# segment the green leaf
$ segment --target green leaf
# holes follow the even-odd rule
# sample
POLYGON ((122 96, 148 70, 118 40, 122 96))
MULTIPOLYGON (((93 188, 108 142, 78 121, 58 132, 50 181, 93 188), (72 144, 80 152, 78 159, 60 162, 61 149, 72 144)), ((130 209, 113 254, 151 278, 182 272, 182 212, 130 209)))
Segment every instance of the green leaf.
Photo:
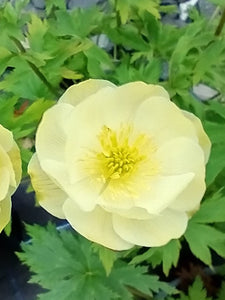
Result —
POLYGON ((98 244, 93 244, 93 247, 94 251, 98 253, 100 261, 101 261, 105 269, 107 277, 109 275, 112 269, 113 265, 117 258, 117 253, 114 251, 102 246, 98 244))
POLYGON ((218 298, 215 299, 217 300, 224 300, 225 290, 225 283, 223 280, 222 285, 222 286, 219 292, 218 298))
POLYGON ((115 295, 110 288, 106 286, 104 282, 105 278, 105 273, 101 264, 96 255, 93 255, 90 242, 67 231, 58 233, 54 225, 49 224, 46 229, 40 226, 27 226, 27 230, 32 239, 31 244, 22 244, 22 249, 26 252, 22 253, 18 253, 19 258, 24 262, 30 266, 31 271, 37 273, 32 276, 31 282, 35 282, 40 284, 45 288, 51 291, 39 296, 39 299, 57 300, 80 299, 111 299, 115 295))
POLYGON ((87 69, 90 75, 90 77, 95 78, 104 78, 106 71, 110 70, 113 66, 108 54, 102 49, 96 46, 97 45, 92 45, 89 49, 84 51, 84 53, 87 58, 87 69))
POLYGON ((203 288, 203 284, 200 278, 198 277, 197 277, 193 284, 188 290, 188 296, 187 296, 182 293, 180 300, 210 300, 212 299, 207 297, 207 293, 205 289, 203 288))
POLYGON ((50 100, 38 99, 27 108, 21 115, 17 117, 12 120, 12 126, 14 134, 14 135, 17 139, 22 138, 28 136, 32 133, 34 133, 41 118, 44 112, 53 105, 55 104, 55 101, 50 100))
POLYGON ((9 94, 5 93, 1 95, 0 100, 0 107, 1 125, 2 125, 11 130, 13 129, 12 120, 13 122, 14 114, 14 107, 16 104, 18 100, 18 98, 9 94))
POLYGON ((200 223, 208 223, 221 222, 225 222, 225 213, 224 215, 225 207, 225 197, 222 193, 222 190, 215 192, 215 194, 209 199, 208 199, 201 204, 201 209, 195 213, 195 214, 192 219, 192 221, 200 223))
POLYGON ((52 95, 47 88, 36 74, 30 68, 26 61, 25 61, 19 57, 15 57, 11 62, 15 67, 10 73, 6 75, 3 81, 0 81, 0 90, 4 90, 6 92, 11 92, 20 98, 35 100, 35 99, 45 97, 51 97, 52 95))
POLYGON ((4 229, 5 234, 9 237, 11 233, 12 228, 12 224, 11 219, 4 229))
POLYGON ((7 65, 9 61, 13 56, 13 55, 9 50, 4 47, 1 47, 0 45, 0 75, 4 72, 7 67, 7 65))
POLYGON ((38 16, 34 15, 32 15, 31 18, 31 23, 28 24, 28 36, 29 46, 35 51, 41 51, 45 42, 44 37, 48 30, 48 25, 46 20, 44 20, 42 21, 38 16))
POLYGON ((66 10, 66 5, 64 0, 49 0, 44 2, 46 2, 46 12, 48 16, 54 9, 54 8, 58 8, 63 11, 64 10, 66 10))
POLYGON ((216 40, 207 47, 202 53, 199 58, 194 70, 193 83, 193 84, 197 84, 203 77, 205 73, 210 71, 211 67, 218 64, 219 56, 220 58, 221 54, 224 59, 225 44, 225 40, 216 40))
MULTIPOLYGON (((205 121, 204 124, 205 129, 212 143, 212 147, 210 157, 206 167, 206 179, 207 185, 209 185, 213 183, 216 178, 225 168, 225 162, 224 158, 225 148, 225 142, 224 138, 225 124, 223 123, 218 123, 209 121, 205 121)), ((223 118, 225 118, 225 112, 224 107, 223 105, 218 103, 218 106, 216 105, 211 108, 210 107, 211 112, 215 112, 223 118)), ((215 116, 214 119, 215 121, 215 116)))
POLYGON ((96 7, 90 7, 92 8, 84 9, 76 9, 72 11, 65 11, 59 10, 55 13, 56 15, 56 22, 54 23, 53 24, 55 28, 54 33, 59 36, 71 35, 72 36, 76 37, 87 38, 90 33, 94 30, 101 21, 102 15, 98 8, 96 7))
POLYGON ((149 51, 150 47, 150 45, 146 42, 144 40, 141 36, 136 27, 130 24, 126 24, 118 28, 107 27, 105 28, 105 32, 109 37, 115 44, 123 45, 124 47, 128 47, 135 50, 144 51, 149 51))
POLYGON ((27 225, 26 227, 31 239, 30 243, 22 243, 22 253, 18 253, 20 260, 27 265, 28 265, 33 274, 30 282, 40 283, 43 288, 49 291, 40 295, 38 299, 45 300, 66 300, 77 299, 88 300, 111 299, 132 300, 134 293, 142 294, 150 296, 162 290, 165 294, 172 294, 177 291, 167 283, 159 281, 157 276, 147 274, 147 268, 143 267, 136 267, 132 265, 128 265, 119 258, 114 264, 109 275, 107 276, 99 257, 93 250, 90 242, 74 233, 67 231, 58 232, 53 224, 49 224, 46 229, 37 225, 27 225))
POLYGON ((180 240, 171 240, 169 243, 164 246, 160 247, 154 247, 148 250, 142 254, 135 257, 134 257, 130 263, 136 265, 142 263, 142 262, 147 261, 153 265, 153 267, 154 267, 162 263, 163 265, 163 271, 166 276, 168 275, 170 270, 172 266, 176 267, 179 257, 181 245, 179 241, 180 240))
MULTIPOLYGON (((137 0, 139 1, 135 1, 135 6, 139 9, 144 11, 148 11, 151 14, 156 18, 158 19, 160 18, 159 7, 159 1, 155 0, 137 0)), ((134 1, 132 0, 128 0, 131 1, 129 2, 134 4, 134 1)))
POLYGON ((147 268, 138 266, 136 267, 119 262, 118 261, 109 276, 110 280, 110 284, 114 285, 118 284, 118 292, 122 299, 134 299, 130 297, 127 298, 129 294, 127 292, 126 286, 132 287, 131 292, 133 288, 141 292, 145 295, 152 296, 153 292, 158 293, 160 290, 165 292, 167 294, 171 294, 176 293, 176 289, 164 282, 160 282, 158 276, 152 275, 147 275, 147 268))
POLYGON ((225 3, 224 0, 206 0, 218 6, 225 7, 225 3))
POLYGON ((219 256, 225 257, 225 233, 222 232, 211 226, 203 224, 199 224, 194 221, 196 220, 190 220, 187 230, 185 233, 185 237, 193 254, 198 258, 208 265, 211 265, 211 257, 210 248, 217 252, 219 256))
POLYGON ((127 22, 129 14, 130 8, 130 6, 128 0, 117 0, 116 3, 116 9, 119 13, 120 15, 121 23, 124 24, 127 22))

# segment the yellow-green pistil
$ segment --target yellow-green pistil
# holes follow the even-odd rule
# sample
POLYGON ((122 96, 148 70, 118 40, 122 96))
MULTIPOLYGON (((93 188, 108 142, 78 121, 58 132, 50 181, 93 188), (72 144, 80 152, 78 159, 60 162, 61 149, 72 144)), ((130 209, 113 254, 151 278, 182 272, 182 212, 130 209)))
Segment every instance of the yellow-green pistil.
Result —
POLYGON ((99 138, 102 148, 102 153, 97 154, 99 159, 100 159, 103 172, 105 179, 118 179, 118 178, 130 175, 135 168, 136 168, 138 163, 146 157, 140 154, 138 150, 138 143, 145 137, 141 134, 130 146, 129 139, 129 134, 131 130, 130 125, 123 128, 117 133, 104 125, 99 136, 99 138))

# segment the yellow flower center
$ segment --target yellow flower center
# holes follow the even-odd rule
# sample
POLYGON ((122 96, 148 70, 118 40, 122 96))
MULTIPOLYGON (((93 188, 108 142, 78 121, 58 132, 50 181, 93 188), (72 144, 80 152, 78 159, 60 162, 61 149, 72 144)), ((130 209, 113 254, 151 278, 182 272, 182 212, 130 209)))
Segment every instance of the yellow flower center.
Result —
POLYGON ((119 129, 114 130, 104 125, 97 136, 99 143, 97 149, 90 149, 85 158, 82 159, 82 168, 86 175, 90 180, 91 186, 108 201, 120 200, 124 197, 135 198, 147 188, 149 188, 149 181, 151 177, 158 173, 158 163, 155 158, 156 145, 148 134, 137 132, 132 125, 126 124, 122 124, 119 129))
POLYGON ((137 166, 139 162, 145 159, 145 155, 140 155, 138 148, 138 142, 140 143, 145 140, 145 136, 141 135, 134 141, 132 145, 129 145, 129 133, 132 131, 130 126, 123 127, 117 135, 116 132, 105 126, 103 126, 99 136, 99 140, 102 148, 102 152, 97 154, 98 159, 101 161, 103 174, 106 179, 117 179, 121 177, 130 175, 137 166))

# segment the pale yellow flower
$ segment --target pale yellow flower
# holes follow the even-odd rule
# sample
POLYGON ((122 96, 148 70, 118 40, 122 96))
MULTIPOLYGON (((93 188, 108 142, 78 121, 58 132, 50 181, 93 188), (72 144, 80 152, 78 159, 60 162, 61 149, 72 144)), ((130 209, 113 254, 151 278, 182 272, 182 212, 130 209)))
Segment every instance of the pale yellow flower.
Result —
POLYGON ((11 132, 2 126, 0 124, 0 233, 10 220, 11 212, 11 196, 16 189, 20 181, 21 177, 21 164, 20 153, 18 148, 14 140, 11 132))
POLYGON ((75 230, 87 238, 110 248, 118 250, 128 249, 134 245, 149 246, 162 246, 172 239, 179 238, 186 230, 188 219, 194 211, 198 209, 205 190, 205 167, 210 151, 210 142, 204 131, 198 118, 187 112, 182 111, 170 101, 168 93, 160 86, 146 84, 142 82, 134 82, 118 87, 107 81, 101 80, 89 80, 70 87, 55 106, 46 111, 37 131, 36 142, 36 151, 29 165, 29 170, 33 186, 36 191, 40 205, 52 214, 60 218, 66 218, 75 230))

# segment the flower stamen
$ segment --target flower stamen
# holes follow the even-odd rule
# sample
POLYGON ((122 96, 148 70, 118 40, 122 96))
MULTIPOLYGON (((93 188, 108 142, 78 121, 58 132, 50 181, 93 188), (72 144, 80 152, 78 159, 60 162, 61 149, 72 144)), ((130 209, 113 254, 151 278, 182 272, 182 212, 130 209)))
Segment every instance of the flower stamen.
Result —
POLYGON ((145 159, 145 155, 141 155, 138 150, 137 141, 138 139, 141 143, 141 139, 145 139, 145 135, 141 135, 129 146, 129 134, 131 130, 130 126, 126 126, 125 128, 122 128, 118 135, 112 130, 104 125, 99 136, 99 140, 103 151, 96 156, 101 160, 104 173, 106 176, 106 178, 117 179, 121 177, 127 176, 131 174, 136 167, 139 162, 145 159))

